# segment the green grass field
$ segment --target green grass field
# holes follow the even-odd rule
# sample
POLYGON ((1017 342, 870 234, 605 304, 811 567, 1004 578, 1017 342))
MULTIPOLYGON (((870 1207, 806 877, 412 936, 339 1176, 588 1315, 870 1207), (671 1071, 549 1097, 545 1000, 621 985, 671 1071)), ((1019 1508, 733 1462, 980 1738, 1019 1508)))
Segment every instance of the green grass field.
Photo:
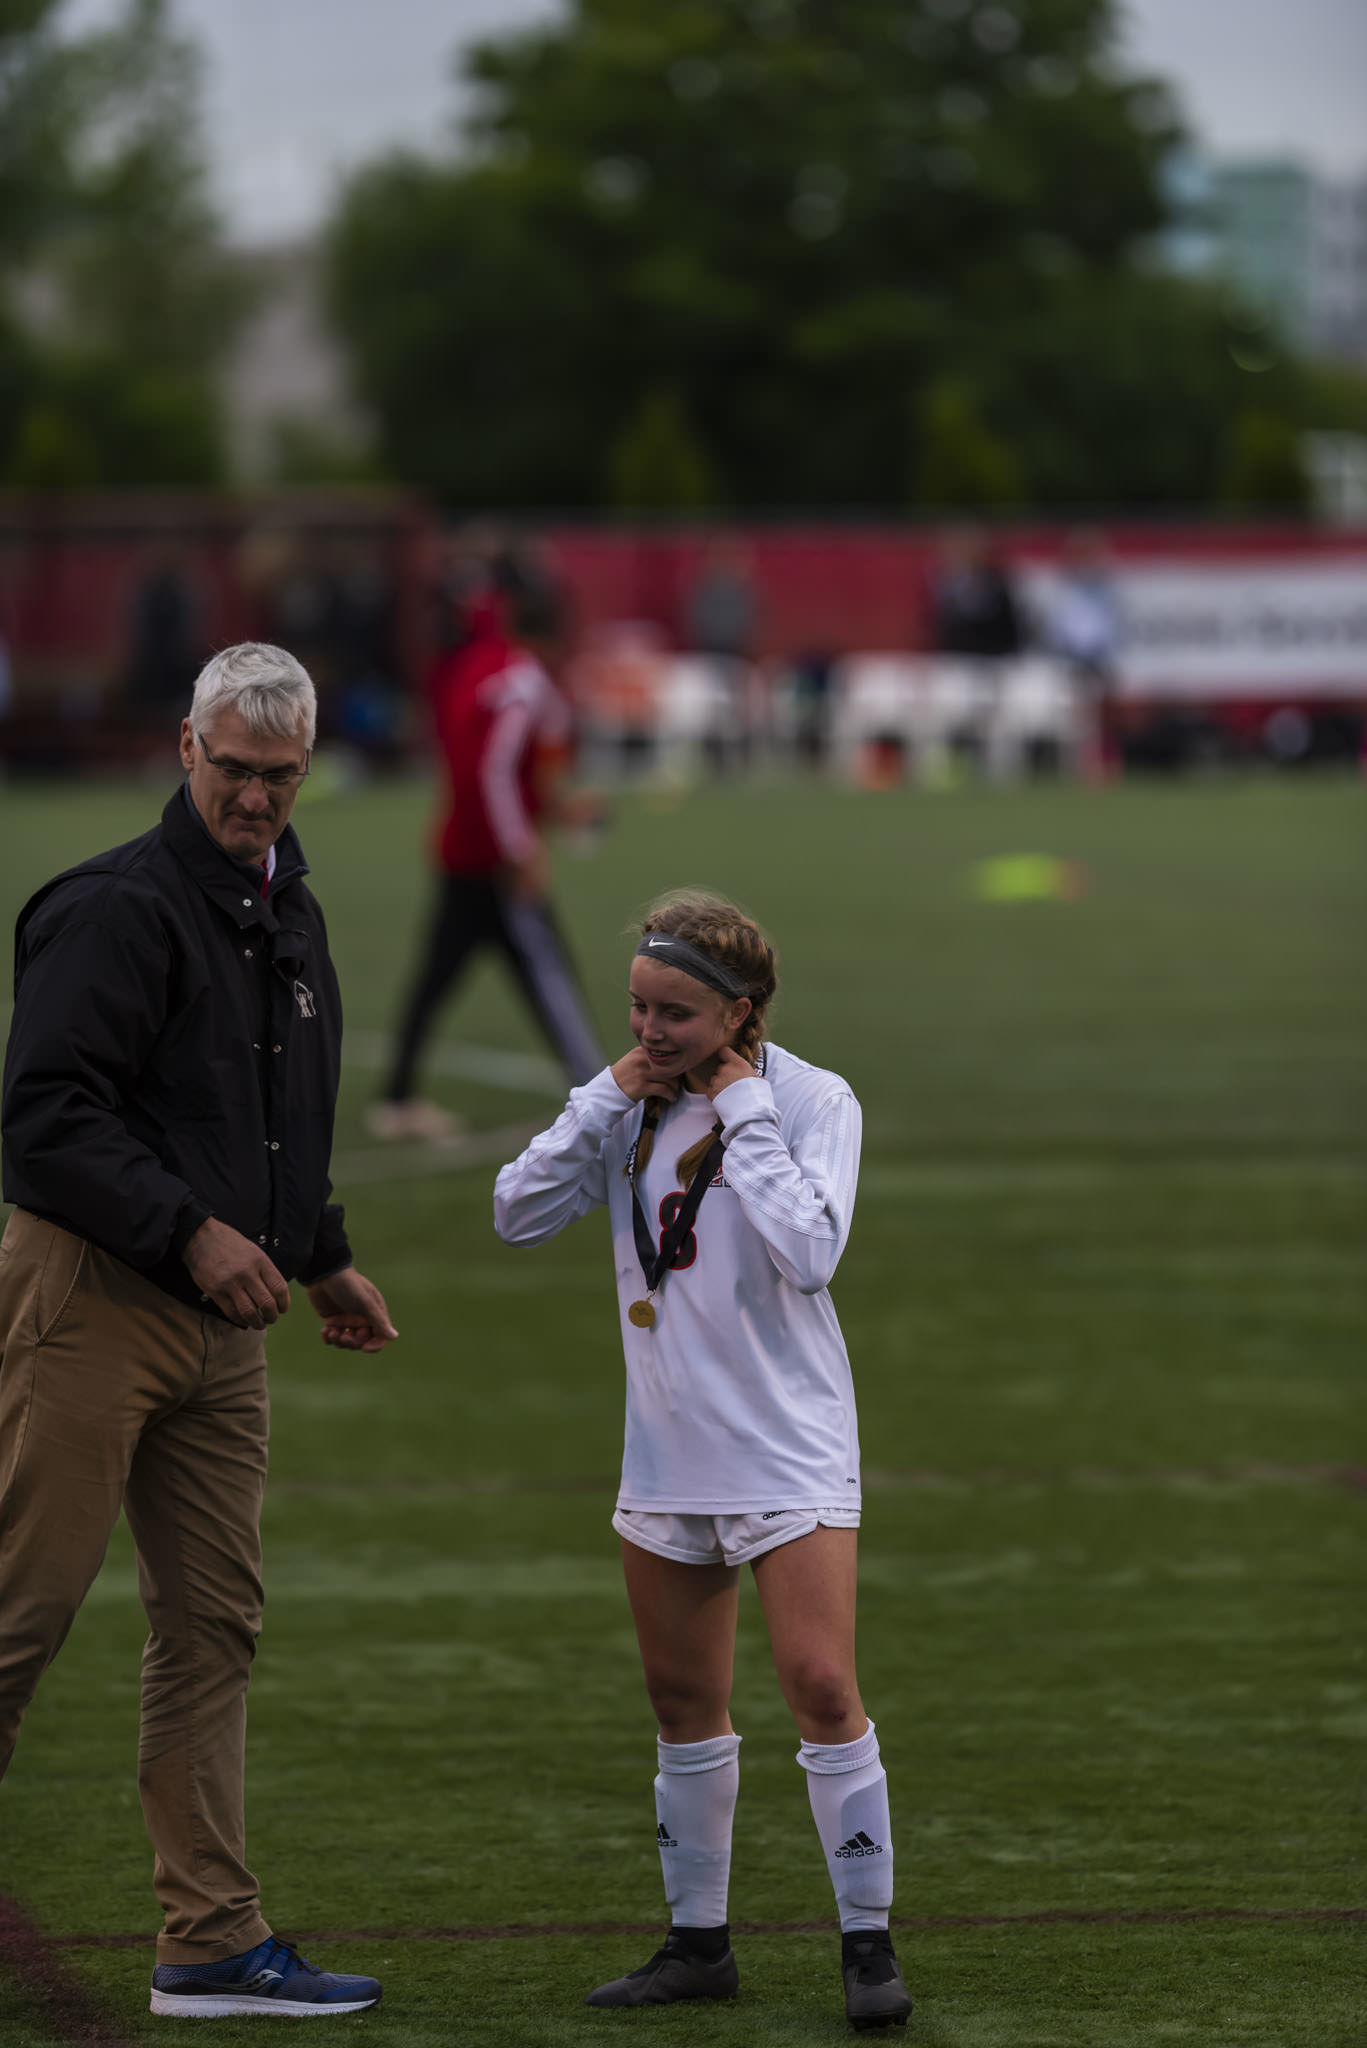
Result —
MULTIPOLYGON (((860 1671, 893 1782, 900 1952, 919 2005, 905 2040, 930 2048, 1345 2048, 1363 2040, 1362 1853, 1367 1684, 1360 1639, 1364 1490, 1352 1415, 1361 1345, 1363 791, 1351 783, 1293 782, 872 795, 814 786, 713 787, 683 801, 629 795, 601 853, 560 867, 559 896, 608 1044, 624 1046, 625 923, 661 887, 696 880, 738 894, 778 937, 784 978, 774 1037, 852 1079, 867 1115, 860 1210, 835 1290, 860 1392, 866 1476, 860 1671), (1082 862, 1090 885, 1078 902, 982 903, 969 888, 976 861, 1037 850, 1082 862)), ((508 1063, 499 1086, 469 1048, 542 1052, 494 968, 482 969, 447 1020, 432 1090, 492 1136, 464 1168, 367 1141, 361 1118, 426 899, 419 850, 427 797, 413 786, 301 805, 298 821, 332 928, 351 1034, 335 1171, 361 1265, 386 1288, 403 1340, 375 1362, 324 1352, 302 1301, 272 1340, 275 1428, 267 1527, 268 1618, 252 1688, 249 1831, 269 1915, 330 1963, 384 1976, 384 2007, 329 2029, 395 2048, 592 2048, 606 2040, 803 2048, 844 2038, 828 1887, 752 1593, 743 1604, 735 1722, 746 1738, 732 1895, 744 1989, 733 2007, 593 2015, 583 1992, 648 1953, 661 1913, 652 1803, 653 1743, 608 1520, 620 1445, 621 1375, 601 1217, 533 1253, 501 1247, 489 1220, 492 1167, 556 1107, 534 1064, 508 1063)), ((98 1938, 152 1933, 157 1920, 133 1774, 141 1619, 124 1533, 32 1711, 0 1803, 0 1889, 17 1901, 124 2042, 197 2043, 196 2028, 145 2013, 151 1949, 98 1938)), ((0 789, 0 906, 5 919, 48 873, 153 821, 160 791, 0 789)), ((5 2048, 51 2048, 65 2025, 14 1969, 0 1984, 5 2048)), ((228 2048, 257 2034, 230 2020, 212 2038, 228 2048)))

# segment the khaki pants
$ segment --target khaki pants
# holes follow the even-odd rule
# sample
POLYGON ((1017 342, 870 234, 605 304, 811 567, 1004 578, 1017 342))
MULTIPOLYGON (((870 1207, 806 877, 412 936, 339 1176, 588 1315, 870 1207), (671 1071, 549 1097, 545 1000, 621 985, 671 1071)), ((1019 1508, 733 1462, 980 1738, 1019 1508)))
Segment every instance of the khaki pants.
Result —
POLYGON ((19 1209, 11 1217, 0 1248, 0 1776, 8 1765, 22 1715, 98 1571, 122 1506, 134 1536, 142 1601, 151 1627, 143 1661, 138 1787, 155 1855, 154 1885, 165 1915, 157 1959, 165 1964, 219 1960, 266 1939, 256 1883, 244 1862, 244 1703, 262 1606, 259 1520, 267 1463, 268 1405, 263 1338, 182 1306, 114 1256, 19 1209))

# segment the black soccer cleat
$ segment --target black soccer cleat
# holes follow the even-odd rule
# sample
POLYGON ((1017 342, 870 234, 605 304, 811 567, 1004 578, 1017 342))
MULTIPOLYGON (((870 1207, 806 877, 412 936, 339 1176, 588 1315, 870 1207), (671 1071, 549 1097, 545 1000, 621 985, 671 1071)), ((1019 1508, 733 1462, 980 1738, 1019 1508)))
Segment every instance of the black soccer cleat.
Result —
POLYGON ((842 1934, 842 1967, 847 2018, 857 2030, 905 2025, 914 2005, 900 1973, 890 1935, 880 1930, 859 1930, 842 1934))
POLYGON ((665 2004, 690 1999, 728 1999, 736 1995, 740 1983, 733 1949, 729 1947, 714 1961, 706 1960, 671 1930, 661 1948, 642 1966, 620 1978, 601 1985, 589 1994, 585 2002, 592 2007, 634 2007, 665 2004))

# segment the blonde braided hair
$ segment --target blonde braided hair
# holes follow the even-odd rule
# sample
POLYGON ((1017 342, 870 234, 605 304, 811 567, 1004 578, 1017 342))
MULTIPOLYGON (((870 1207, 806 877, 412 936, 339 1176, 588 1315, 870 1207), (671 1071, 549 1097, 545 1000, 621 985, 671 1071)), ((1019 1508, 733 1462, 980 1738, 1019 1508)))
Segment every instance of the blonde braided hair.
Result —
MULTIPOLYGON (((641 935, 658 932, 687 940, 740 978, 752 1007, 735 1036, 735 1051, 754 1065, 765 1036, 765 1016, 777 986, 777 960, 773 946, 752 918, 737 906, 710 892, 687 888, 669 893, 651 906, 640 926, 641 935)), ((633 1171, 642 1171, 652 1154, 655 1132, 664 1103, 651 1096, 644 1102, 642 1124, 634 1155, 633 1171)), ((708 1134, 678 1158, 676 1170, 681 1186, 687 1189, 721 1128, 719 1120, 708 1134)))

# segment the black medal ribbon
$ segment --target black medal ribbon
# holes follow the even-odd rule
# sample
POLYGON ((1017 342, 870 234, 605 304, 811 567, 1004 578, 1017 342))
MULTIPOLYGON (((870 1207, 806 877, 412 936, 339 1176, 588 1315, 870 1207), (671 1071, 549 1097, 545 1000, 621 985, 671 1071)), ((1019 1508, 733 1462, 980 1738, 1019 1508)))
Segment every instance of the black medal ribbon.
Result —
MULTIPOLYGON (((666 1229, 658 1248, 639 1199, 634 1170, 630 1175, 635 1243, 649 1296, 656 1292, 693 1225, 703 1196, 720 1166, 724 1153, 724 1140, 717 1134, 693 1177, 672 1222, 666 1229)), ((651 1310, 648 1323, 642 1318, 640 1327, 649 1327, 655 1318, 651 1310)), ((647 1303, 633 1305, 637 1308, 648 1308, 647 1303)))

